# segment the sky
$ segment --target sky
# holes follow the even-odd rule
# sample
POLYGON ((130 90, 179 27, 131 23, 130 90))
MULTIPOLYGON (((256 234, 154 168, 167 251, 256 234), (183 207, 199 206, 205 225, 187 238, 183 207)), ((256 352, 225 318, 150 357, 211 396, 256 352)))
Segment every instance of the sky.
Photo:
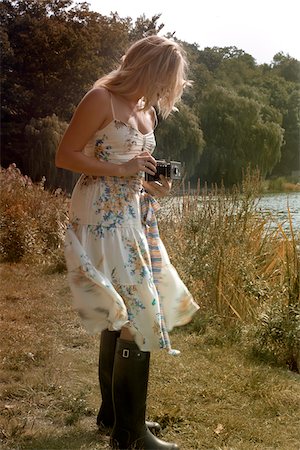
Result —
POLYGON ((90 9, 107 16, 112 12, 117 12, 120 17, 130 17, 134 20, 144 13, 147 19, 156 14, 162 14, 157 24, 166 24, 159 35, 175 32, 175 36, 180 40, 198 44, 200 50, 206 47, 216 47, 234 46, 248 53, 255 58, 257 64, 270 63, 276 53, 282 52, 300 60, 300 0, 183 0, 179 1, 173 0, 150 0, 146 2, 142 0, 86 0, 90 5, 90 9))

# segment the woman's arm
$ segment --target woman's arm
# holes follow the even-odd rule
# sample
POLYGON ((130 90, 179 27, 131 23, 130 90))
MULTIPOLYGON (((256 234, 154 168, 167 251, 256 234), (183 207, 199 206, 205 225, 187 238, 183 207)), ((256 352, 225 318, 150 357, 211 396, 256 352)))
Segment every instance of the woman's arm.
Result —
POLYGON ((93 89, 86 94, 77 107, 70 123, 61 141, 57 150, 55 161, 56 166, 62 168, 77 172, 95 176, 106 175, 118 176, 120 168, 114 164, 99 161, 95 158, 88 157, 82 153, 83 148, 96 131, 103 126, 108 119, 109 113, 109 109, 108 92, 104 89, 93 89))
POLYGON ((65 133, 61 141, 57 150, 55 161, 56 166, 62 168, 76 172, 94 176, 130 176, 136 174, 140 171, 144 171, 153 175, 156 171, 155 166, 155 159, 147 152, 143 152, 138 156, 127 162, 122 164, 115 164, 105 161, 101 161, 94 157, 87 156, 82 152, 85 146, 98 129, 103 128, 111 119, 110 99, 109 94, 106 89, 100 88, 89 91, 79 104, 65 133))

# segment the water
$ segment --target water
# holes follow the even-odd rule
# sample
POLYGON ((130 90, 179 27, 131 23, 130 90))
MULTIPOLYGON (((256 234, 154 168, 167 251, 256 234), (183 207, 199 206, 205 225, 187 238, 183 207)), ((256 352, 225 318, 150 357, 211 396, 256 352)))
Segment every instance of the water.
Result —
POLYGON ((289 229, 288 208, 289 208, 291 216, 294 231, 298 233, 300 230, 300 192, 293 192, 289 193, 269 194, 263 195, 260 199, 257 205, 258 210, 262 212, 263 215, 271 215, 274 219, 274 224, 278 223, 282 224, 284 229, 289 229))
MULTIPOLYGON (((295 234, 299 235, 300 231, 300 192, 291 192, 287 193, 265 194, 261 196, 257 202, 256 208, 267 220, 268 228, 270 225, 272 229, 278 228, 278 224, 280 224, 284 230, 289 231, 290 229, 288 209, 290 214, 293 230, 295 234)), ((169 210, 167 204, 165 204, 163 210, 167 211, 169 210)), ((177 201, 182 202, 182 197, 177 197, 177 201)))

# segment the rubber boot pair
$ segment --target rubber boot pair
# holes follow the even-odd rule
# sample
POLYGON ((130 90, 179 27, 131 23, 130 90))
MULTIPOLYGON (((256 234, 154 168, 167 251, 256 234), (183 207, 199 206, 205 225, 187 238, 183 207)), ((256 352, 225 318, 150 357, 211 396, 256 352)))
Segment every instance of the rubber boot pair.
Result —
POLYGON ((111 446, 115 449, 172 450, 180 450, 176 444, 164 442, 153 435, 145 423, 147 388, 148 384, 150 353, 141 351, 135 343, 131 341, 126 341, 119 338, 117 342, 114 364, 112 392, 113 392, 113 404, 115 420, 111 436, 111 446))
MULTIPOLYGON (((112 396, 112 379, 115 355, 117 341, 121 332, 104 330, 101 334, 99 358, 99 365, 98 372, 100 389, 102 398, 102 402, 97 417, 97 424, 100 430, 104 431, 113 427, 114 423, 114 414, 112 396)), ((146 426, 153 432, 159 432, 161 428, 157 422, 146 421, 146 426)))

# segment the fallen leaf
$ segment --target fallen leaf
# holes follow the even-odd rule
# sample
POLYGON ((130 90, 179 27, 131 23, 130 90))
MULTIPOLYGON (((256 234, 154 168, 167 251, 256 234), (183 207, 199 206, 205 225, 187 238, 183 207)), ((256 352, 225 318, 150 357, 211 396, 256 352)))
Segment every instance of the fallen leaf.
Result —
POLYGON ((224 429, 223 425, 222 424, 218 424, 215 430, 213 431, 217 434, 220 434, 224 429))

